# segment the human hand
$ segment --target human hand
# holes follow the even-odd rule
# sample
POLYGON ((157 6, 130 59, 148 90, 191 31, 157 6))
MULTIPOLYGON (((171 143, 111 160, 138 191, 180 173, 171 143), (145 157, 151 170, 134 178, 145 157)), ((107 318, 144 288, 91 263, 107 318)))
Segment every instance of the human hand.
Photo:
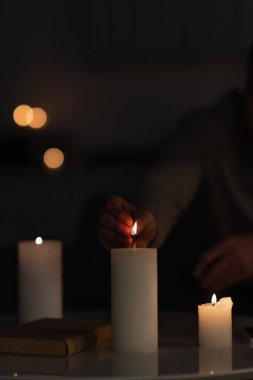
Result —
POLYGON ((156 236, 157 232, 157 225, 153 214, 148 210, 141 210, 137 209, 123 198, 117 195, 113 195, 106 203, 99 214, 98 229, 98 238, 100 242, 105 248, 109 250, 112 248, 121 248, 133 246, 133 241, 132 230, 134 222, 137 221, 137 230, 136 245, 138 248, 147 247, 156 236))
POLYGON ((202 254, 195 268, 193 275, 198 279, 199 279, 201 288, 205 290, 222 291, 231 287, 242 281, 247 279, 253 276, 253 233, 246 234, 229 237, 202 254))

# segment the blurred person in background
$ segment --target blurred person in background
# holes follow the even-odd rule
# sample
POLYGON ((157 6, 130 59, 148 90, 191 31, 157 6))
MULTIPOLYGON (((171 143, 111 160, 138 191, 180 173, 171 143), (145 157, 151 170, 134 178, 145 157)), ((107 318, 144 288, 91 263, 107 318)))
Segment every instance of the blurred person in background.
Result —
MULTIPOLYGON (((197 250, 186 245, 176 255, 178 260, 172 260, 173 252, 164 253, 159 269, 160 305, 178 308, 196 308, 196 304, 215 291, 220 296, 228 294, 234 298, 237 312, 253 313, 253 308, 247 300, 253 289, 253 108, 253 47, 249 53, 246 85, 243 94, 236 90, 231 90, 210 107, 199 110, 183 118, 178 125, 169 135, 147 176, 138 200, 130 203, 119 195, 112 196, 100 211, 98 225, 98 237, 101 244, 108 250, 115 247, 130 247, 133 243, 131 232, 135 219, 138 225, 137 247, 164 247, 170 239, 175 227, 193 205, 197 203, 202 216, 198 221, 198 228, 193 231, 201 240, 205 234, 204 242, 199 244, 197 250), (188 276, 179 271, 187 262, 192 263, 187 268, 188 276), (170 255, 170 260, 165 258, 170 255)), ((184 233, 180 233, 179 240, 185 240, 184 233)), ((210 301, 205 298, 205 303, 210 301)))

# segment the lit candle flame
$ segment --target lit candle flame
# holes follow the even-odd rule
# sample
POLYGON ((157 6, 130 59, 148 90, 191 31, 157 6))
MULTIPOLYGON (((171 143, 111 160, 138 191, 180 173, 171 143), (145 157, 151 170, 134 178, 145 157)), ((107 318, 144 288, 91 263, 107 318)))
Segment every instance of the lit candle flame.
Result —
POLYGON ((217 299, 216 294, 213 294, 212 296, 211 303, 213 306, 217 303, 217 299))
POLYGON ((135 222, 132 229, 131 234, 133 239, 133 243, 132 248, 136 249, 134 248, 136 248, 136 244, 137 230, 137 221, 135 221, 135 222))
POLYGON ((43 239, 41 237, 37 237, 35 240, 35 242, 37 245, 41 245, 43 243, 43 239))
POLYGON ((135 235, 136 237, 137 233, 137 221, 135 221, 135 222, 132 229, 132 235, 135 235))

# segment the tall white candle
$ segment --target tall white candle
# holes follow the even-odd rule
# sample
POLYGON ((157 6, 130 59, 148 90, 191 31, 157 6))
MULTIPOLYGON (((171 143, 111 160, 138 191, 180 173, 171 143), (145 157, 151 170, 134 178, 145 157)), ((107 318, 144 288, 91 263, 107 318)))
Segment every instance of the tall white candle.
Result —
POLYGON ((52 240, 43 241, 40 237, 33 241, 22 241, 18 243, 18 266, 19 276, 18 285, 19 307, 19 320, 21 323, 45 317, 53 317, 58 318, 62 317, 62 245, 60 241, 52 240))
POLYGON ((111 300, 112 336, 113 350, 118 352, 135 353, 140 353, 153 352, 157 351, 158 345, 157 297, 157 250, 149 248, 124 248, 120 249, 111 249, 111 300))
POLYGON ((202 304, 198 306, 199 332, 199 343, 201 347, 211 348, 228 347, 232 346, 232 307, 233 303, 230 297, 222 298, 216 303, 213 299, 211 303, 202 304))

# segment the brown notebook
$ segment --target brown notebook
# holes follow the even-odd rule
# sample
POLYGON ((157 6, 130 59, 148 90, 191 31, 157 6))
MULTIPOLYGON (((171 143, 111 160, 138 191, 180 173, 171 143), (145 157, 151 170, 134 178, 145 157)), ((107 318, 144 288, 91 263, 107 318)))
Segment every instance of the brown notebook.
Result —
POLYGON ((35 321, 26 323, 16 326, 6 328, 0 331, 0 353, 54 356, 69 356, 81 352, 108 341, 111 339, 111 324, 106 322, 93 320, 70 319, 44 318, 35 321))

